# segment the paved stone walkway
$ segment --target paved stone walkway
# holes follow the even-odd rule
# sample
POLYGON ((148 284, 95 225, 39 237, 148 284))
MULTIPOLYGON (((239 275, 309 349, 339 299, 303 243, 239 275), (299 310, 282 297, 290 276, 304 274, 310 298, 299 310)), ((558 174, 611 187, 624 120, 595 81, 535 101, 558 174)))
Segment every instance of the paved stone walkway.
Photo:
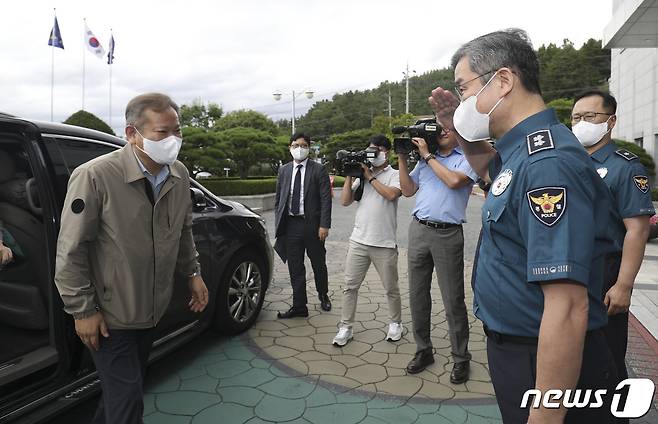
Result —
MULTIPOLYGON (((331 344, 340 315, 342 269, 347 244, 343 242, 327 242, 327 259, 333 308, 330 313, 321 312, 308 265, 309 279, 308 289, 310 317, 278 321, 276 311, 289 309, 291 293, 286 266, 276 259, 274 279, 258 322, 247 334, 233 339, 199 340, 184 353, 174 354, 148 376, 145 423, 243 423, 278 422, 326 424, 331 423, 500 423, 500 418, 486 366, 486 354, 482 326, 472 317, 472 334, 469 346, 473 355, 471 380, 465 384, 453 385, 448 381, 451 367, 447 326, 437 283, 433 290, 433 339, 436 363, 420 374, 408 377, 403 370, 415 351, 412 335, 407 331, 411 320, 408 305, 408 289, 406 267, 406 251, 401 250, 399 263, 405 332, 402 340, 396 343, 384 342, 387 319, 386 296, 374 268, 369 272, 360 291, 353 341, 341 349, 331 344)), ((471 284, 467 284, 467 306, 472 303, 471 284)), ((465 273, 470 276, 470 262, 465 273)))

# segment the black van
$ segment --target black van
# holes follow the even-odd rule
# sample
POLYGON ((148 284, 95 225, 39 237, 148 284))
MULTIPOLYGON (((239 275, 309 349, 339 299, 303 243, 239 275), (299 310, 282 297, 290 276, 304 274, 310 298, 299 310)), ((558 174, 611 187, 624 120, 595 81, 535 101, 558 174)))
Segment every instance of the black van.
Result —
MULTIPOLYGON (((62 310, 63 305, 53 282, 56 246, 62 208, 70 174, 80 164, 123 147, 125 141, 101 132, 67 125, 29 121, 0 113, 0 219, 15 248, 14 261, 0 269, 0 423, 13 422, 30 423, 47 421, 50 417, 98 393, 100 386, 90 355, 75 333, 73 319, 62 310)), ((264 220, 244 205, 219 199, 195 181, 191 180, 194 215, 194 237, 201 261, 203 277, 210 291, 210 305, 200 316, 188 310, 189 293, 185 281, 177 281, 169 309, 159 325, 150 361, 155 360, 211 326, 225 334, 236 334, 249 328, 259 315, 272 274, 272 251, 264 220)))

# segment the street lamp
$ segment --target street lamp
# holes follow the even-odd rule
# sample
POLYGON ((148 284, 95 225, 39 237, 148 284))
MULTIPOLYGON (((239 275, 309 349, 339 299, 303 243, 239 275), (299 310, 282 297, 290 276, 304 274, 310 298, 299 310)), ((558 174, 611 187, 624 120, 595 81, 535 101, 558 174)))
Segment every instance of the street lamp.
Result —
MULTIPOLYGON (((292 134, 296 133, 295 132, 295 119, 296 111, 295 107, 296 103, 296 98, 300 93, 293 90, 292 93, 292 134)), ((309 99, 313 98, 314 92, 309 90, 305 90, 303 94, 309 99)), ((277 92, 273 93, 273 97, 275 101, 279 101, 282 97, 282 93, 277 91, 277 92)))

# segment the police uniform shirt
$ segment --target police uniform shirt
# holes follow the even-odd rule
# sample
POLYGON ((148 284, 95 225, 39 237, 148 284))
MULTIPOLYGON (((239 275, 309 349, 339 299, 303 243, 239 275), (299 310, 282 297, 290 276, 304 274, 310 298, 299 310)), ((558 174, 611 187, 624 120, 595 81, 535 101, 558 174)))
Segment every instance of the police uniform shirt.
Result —
POLYGON ((646 215, 654 215, 655 211, 651 199, 651 192, 646 171, 636 155, 623 149, 619 149, 614 143, 608 143, 590 156, 598 173, 611 192, 613 200, 613 224, 616 247, 616 251, 621 251, 626 231, 623 219, 646 215))
POLYGON ((587 154, 569 129, 560 123, 552 109, 547 109, 524 120, 503 136, 496 144, 499 160, 493 161, 489 171, 494 179, 483 208, 483 232, 474 285, 474 314, 491 329, 503 334, 538 338, 544 299, 540 284, 548 281, 565 279, 587 287, 589 302, 588 330, 603 327, 607 322, 606 312, 600 296, 603 278, 603 261, 605 253, 611 250, 611 238, 607 228, 611 202, 609 192, 597 174, 587 154))

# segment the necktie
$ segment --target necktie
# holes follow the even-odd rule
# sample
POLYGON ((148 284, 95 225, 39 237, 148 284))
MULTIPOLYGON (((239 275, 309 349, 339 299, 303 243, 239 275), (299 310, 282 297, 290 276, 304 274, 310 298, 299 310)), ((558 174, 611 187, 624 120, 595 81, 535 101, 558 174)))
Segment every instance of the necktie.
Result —
POLYGON ((300 207, 301 181, 301 169, 303 165, 297 165, 297 171, 295 177, 293 189, 292 199, 291 212, 294 215, 298 215, 300 207))

